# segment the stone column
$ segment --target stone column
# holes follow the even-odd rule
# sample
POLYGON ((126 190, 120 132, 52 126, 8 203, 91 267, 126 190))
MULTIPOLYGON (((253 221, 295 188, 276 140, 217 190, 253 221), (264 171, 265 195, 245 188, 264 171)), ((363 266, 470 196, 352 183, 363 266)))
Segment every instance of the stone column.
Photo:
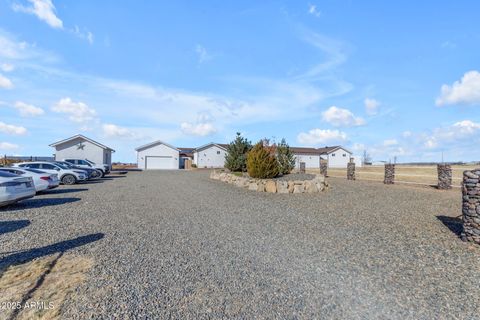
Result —
POLYGON ((305 171, 305 162, 300 162, 300 173, 303 173, 304 175, 305 171))
POLYGON ((327 175, 328 161, 324 160, 320 160, 320 174, 326 177, 327 175))
POLYGON ((453 188, 452 187, 452 170, 450 165, 444 164, 439 164, 437 165, 438 179, 438 189, 444 190, 453 188))
POLYGON ((469 171, 464 171, 463 178, 463 184, 462 188, 463 200, 462 210, 463 216, 463 230, 461 234, 462 240, 480 244, 480 168, 469 171))
POLYGON ((355 180, 355 163, 353 162, 349 162, 347 165, 347 180, 355 180))
POLYGON ((385 164, 385 171, 384 180, 384 184, 394 184, 395 174, 395 164, 385 164))

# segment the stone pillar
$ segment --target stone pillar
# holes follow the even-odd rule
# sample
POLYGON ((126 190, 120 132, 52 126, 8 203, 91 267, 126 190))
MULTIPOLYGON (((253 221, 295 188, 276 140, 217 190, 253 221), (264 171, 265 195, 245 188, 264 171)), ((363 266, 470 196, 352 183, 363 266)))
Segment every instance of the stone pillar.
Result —
POLYGON ((305 171, 305 162, 300 162, 300 173, 303 173, 304 175, 305 171))
POLYGON ((480 244, 480 168, 469 171, 464 171, 463 178, 463 184, 462 188, 463 200, 462 210, 463 216, 463 230, 461 234, 462 240, 480 244))
POLYGON ((355 180, 355 163, 353 162, 349 162, 347 165, 347 180, 355 180))
POLYGON ((444 164, 439 164, 437 165, 438 179, 438 189, 444 190, 453 188, 452 187, 452 170, 450 165, 444 164))
POLYGON ((384 184, 394 184, 395 174, 395 164, 385 164, 385 171, 384 180, 384 184))
POLYGON ((320 160, 320 174, 326 177, 327 175, 328 161, 324 160, 320 160))

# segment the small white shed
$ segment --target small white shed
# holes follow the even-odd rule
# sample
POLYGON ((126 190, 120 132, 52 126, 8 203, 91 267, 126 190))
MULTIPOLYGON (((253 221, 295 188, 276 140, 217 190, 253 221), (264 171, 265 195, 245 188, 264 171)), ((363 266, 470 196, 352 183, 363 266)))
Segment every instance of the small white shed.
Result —
POLYGON ((225 164, 225 156, 227 155, 227 151, 228 145, 224 144, 212 143, 207 144, 202 146, 195 149, 193 155, 193 163, 197 165, 198 168, 223 168, 225 164))
POLYGON ((318 149, 314 148, 302 147, 290 147, 290 149, 294 155, 295 159, 295 164, 296 168, 300 168, 300 162, 304 162, 306 168, 320 168, 321 153, 318 149))
POLYGON ((339 146, 334 146, 330 147, 318 148, 327 159, 328 161, 328 168, 346 168, 352 156, 352 152, 351 152, 343 147, 339 146))
POLYGON ((55 160, 60 161, 68 158, 87 159, 97 164, 106 164, 111 167, 111 163, 112 159, 111 155, 115 150, 82 135, 79 134, 72 137, 50 144, 51 147, 55 148, 55 160))
POLYGON ((137 165, 139 169, 146 170, 168 170, 179 169, 179 149, 169 144, 159 140, 139 147, 135 149, 137 152, 137 165))

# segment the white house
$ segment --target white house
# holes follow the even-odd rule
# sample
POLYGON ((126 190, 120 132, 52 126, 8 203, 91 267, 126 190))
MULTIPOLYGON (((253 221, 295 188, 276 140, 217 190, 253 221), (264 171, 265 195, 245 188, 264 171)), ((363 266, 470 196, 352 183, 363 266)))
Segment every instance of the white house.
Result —
POLYGON ((352 156, 352 152, 351 152, 343 147, 339 146, 333 146, 331 147, 327 147, 316 149, 320 151, 324 158, 328 159, 328 167, 333 168, 346 168, 349 161, 352 156))
POLYGON ((180 157, 180 150, 173 146, 162 141, 159 140, 139 147, 135 149, 137 152, 137 164, 138 168, 143 170, 162 169, 179 169, 180 165, 179 161, 180 157))
POLYGON ((111 155, 115 150, 82 135, 79 134, 67 139, 50 144, 51 147, 55 148, 55 160, 60 161, 67 158, 87 159, 97 164, 108 164, 111 168, 111 155))
POLYGON ((320 160, 325 158, 321 158, 322 152, 315 148, 299 147, 290 147, 290 149, 294 155, 295 159, 295 167, 298 168, 300 167, 300 162, 304 162, 306 168, 320 168, 320 160))
POLYGON ((228 146, 229 145, 225 144, 211 143, 202 146, 195 149, 193 153, 193 163, 199 168, 220 168, 224 167, 225 163, 225 158, 227 151, 228 146))

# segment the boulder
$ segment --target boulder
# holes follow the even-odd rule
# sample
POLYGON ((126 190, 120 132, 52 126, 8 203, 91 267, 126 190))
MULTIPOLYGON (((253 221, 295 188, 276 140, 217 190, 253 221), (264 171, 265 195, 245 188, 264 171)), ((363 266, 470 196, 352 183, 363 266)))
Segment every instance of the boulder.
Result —
POLYGON ((312 181, 308 180, 304 182, 305 192, 308 193, 317 193, 319 190, 316 183, 312 181))
POLYGON ((285 194, 285 193, 289 193, 288 184, 288 182, 286 181, 278 180, 276 184, 277 192, 285 194))
POLYGON ((274 180, 267 180, 265 184, 265 191, 271 193, 276 193, 277 191, 277 186, 274 180))
POLYGON ((288 181, 288 189, 289 193, 293 193, 294 187, 294 182, 292 181, 288 181))
POLYGON ((304 191, 304 185, 302 184, 294 184, 293 193, 303 193, 304 191))
POLYGON ((258 184, 255 182, 250 182, 248 186, 248 190, 257 191, 258 187, 258 184))
POLYGON ((265 185, 264 181, 260 180, 258 180, 257 183, 257 190, 255 191, 261 192, 265 192, 265 185))

